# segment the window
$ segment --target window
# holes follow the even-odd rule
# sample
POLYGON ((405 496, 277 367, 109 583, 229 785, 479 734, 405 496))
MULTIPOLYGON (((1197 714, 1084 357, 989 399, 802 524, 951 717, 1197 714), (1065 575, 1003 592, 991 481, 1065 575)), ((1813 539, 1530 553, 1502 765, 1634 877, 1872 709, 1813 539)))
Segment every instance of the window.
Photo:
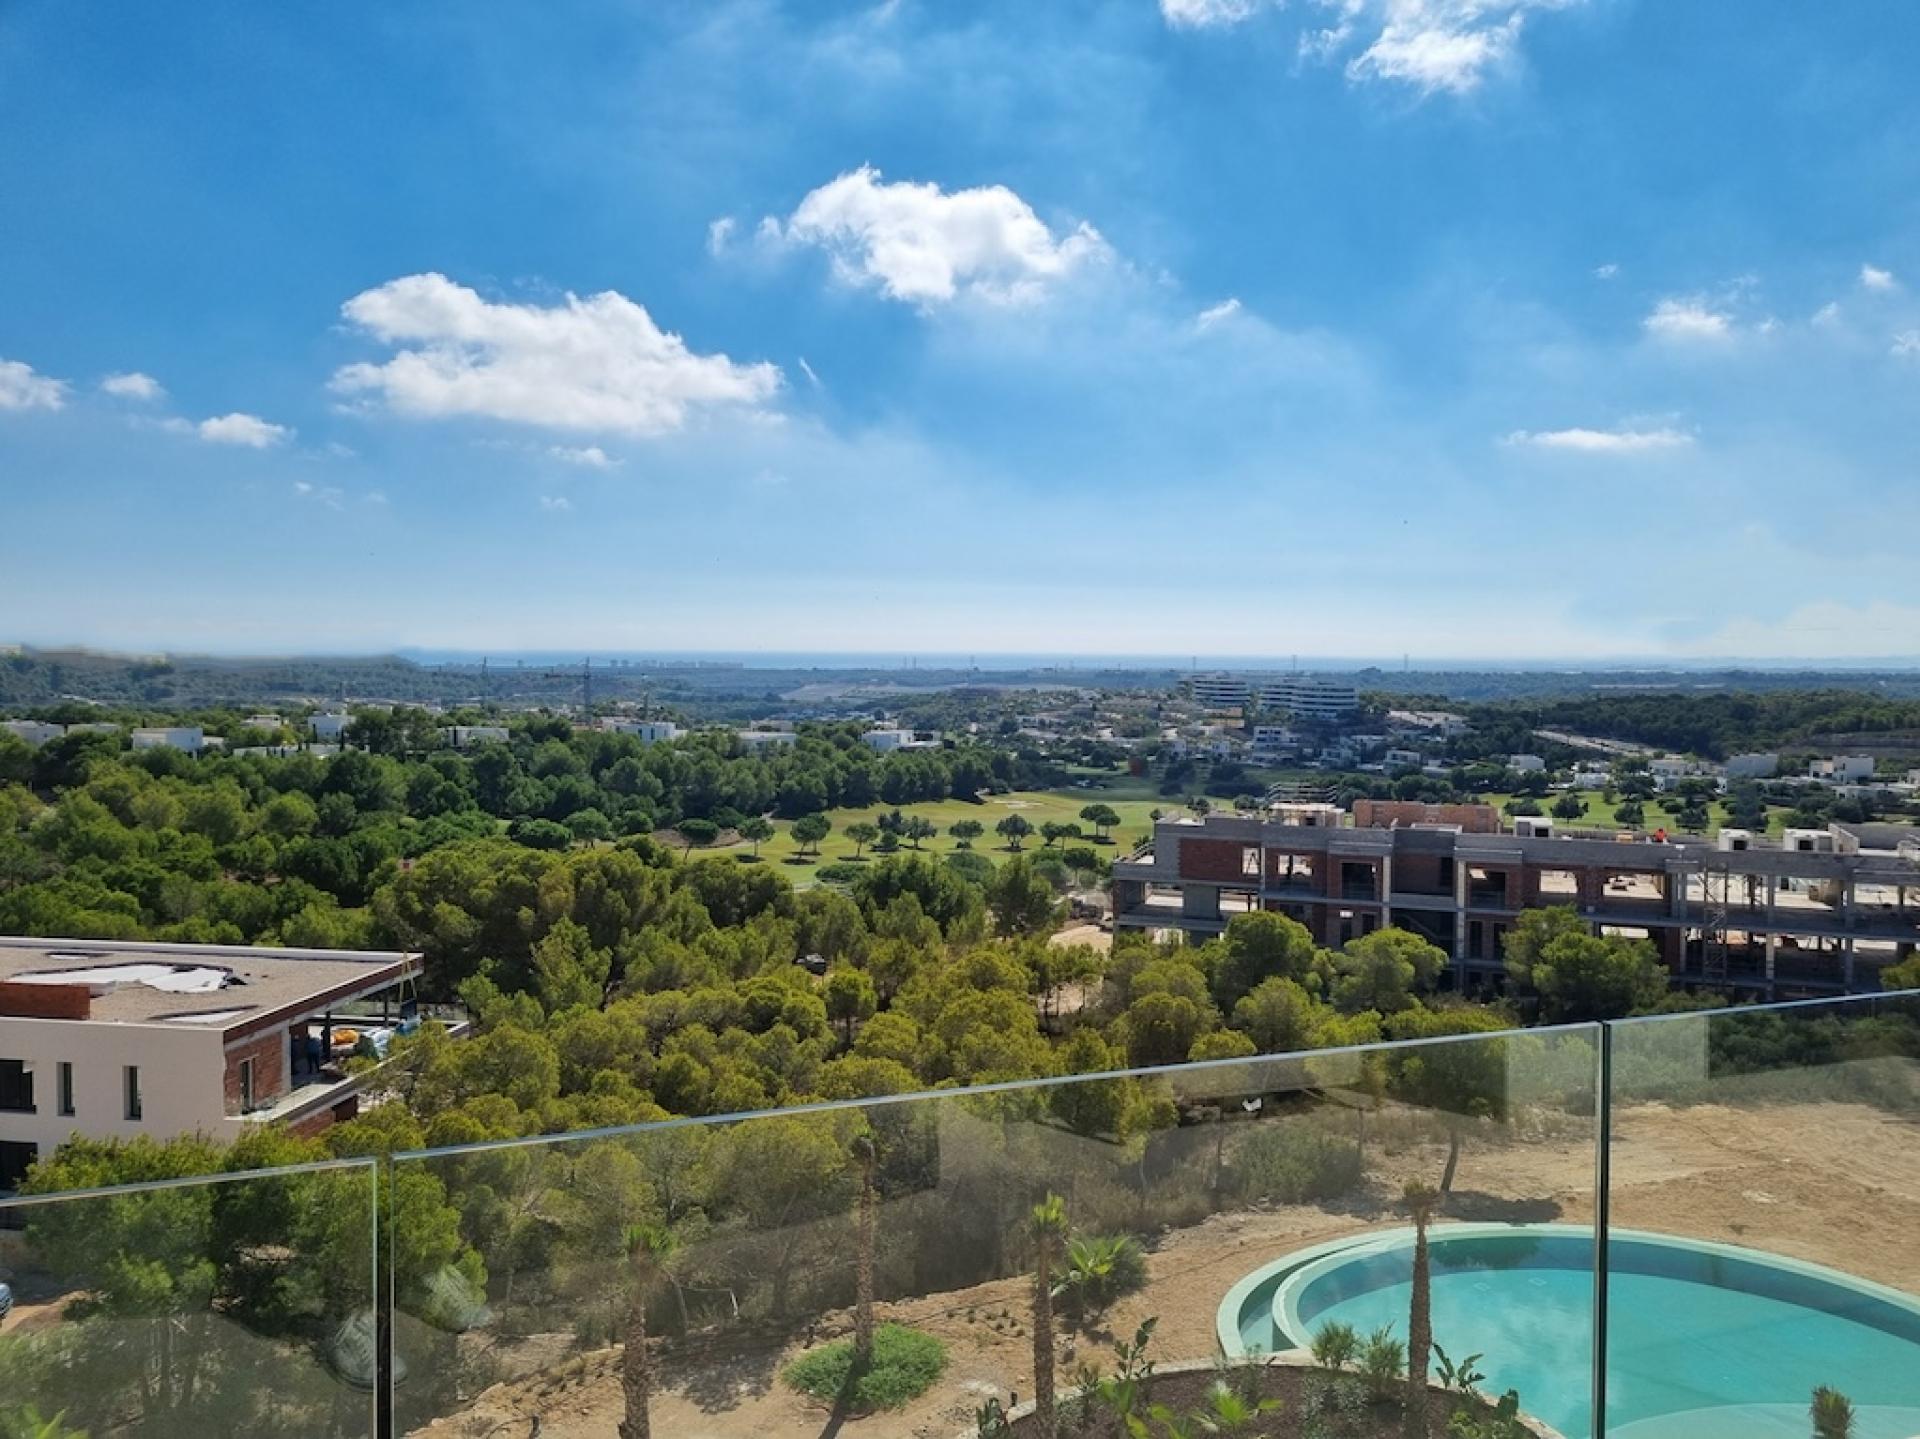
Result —
POLYGON ((62 1061, 57 1064, 57 1103, 59 1116, 71 1116, 75 1114, 73 1083, 73 1070, 71 1062, 62 1061))
POLYGON ((19 1113, 35 1113, 32 1074, 23 1060, 0 1059, 0 1111, 19 1113))
POLYGON ((1242 875, 1246 877, 1259 877, 1261 872, 1261 852, 1258 846, 1247 846, 1242 849, 1242 875))
POLYGON ((139 1121, 143 1116, 142 1098, 139 1066, 129 1065, 124 1067, 125 1095, 125 1118, 129 1121, 139 1121))
POLYGON ((243 1113, 252 1111, 255 1104, 255 1061, 251 1057, 241 1061, 239 1071, 240 1106, 243 1113))

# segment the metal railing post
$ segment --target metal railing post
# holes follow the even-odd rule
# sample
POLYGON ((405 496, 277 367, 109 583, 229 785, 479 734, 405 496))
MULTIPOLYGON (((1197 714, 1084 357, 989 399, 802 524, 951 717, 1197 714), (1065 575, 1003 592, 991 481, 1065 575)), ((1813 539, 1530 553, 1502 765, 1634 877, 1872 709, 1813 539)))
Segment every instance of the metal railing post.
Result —
POLYGON ((1591 1439, 1605 1439, 1608 1365, 1611 1116, 1613 1024, 1604 1022, 1598 1028, 1596 1078, 1596 1156, 1595 1173, 1592 1395, 1591 1439))

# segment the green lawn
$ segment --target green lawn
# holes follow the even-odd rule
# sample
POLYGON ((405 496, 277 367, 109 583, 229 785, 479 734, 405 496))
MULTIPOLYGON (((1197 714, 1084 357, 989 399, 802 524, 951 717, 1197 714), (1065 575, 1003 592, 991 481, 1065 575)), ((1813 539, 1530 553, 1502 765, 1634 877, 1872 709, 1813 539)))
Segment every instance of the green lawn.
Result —
MULTIPOLYGON (((1560 822, 1580 827, 1595 828, 1615 828, 1613 811, 1622 800, 1609 804, 1598 791, 1582 791, 1578 794, 1587 805, 1587 811, 1580 819, 1560 822)), ((1660 798, 1643 801, 1644 819, 1639 828, 1649 831, 1664 827, 1671 832, 1680 829, 1673 809, 1669 809, 1660 798)), ((1714 834, 1729 822, 1725 803, 1716 799, 1708 804, 1709 821, 1708 834, 1714 834)), ((1769 807, 1767 832, 1776 836, 1783 830, 1787 807, 1769 807)), ((1545 815, 1552 818, 1552 805, 1565 791, 1556 791, 1536 800, 1545 815)), ((1500 808, 1504 814, 1512 796, 1505 794, 1487 794, 1484 801, 1500 808)))
MULTIPOLYGON (((959 847, 946 829, 963 818, 982 823, 986 833, 971 843, 974 850, 996 860, 1008 856, 1004 840, 993 831, 996 823, 1016 812, 1034 826, 1035 833, 1022 843, 1028 853, 1043 846, 1038 827, 1047 822, 1080 823, 1090 839, 1093 830, 1079 819, 1079 810, 1092 803, 1106 803, 1121 815, 1122 823, 1111 831, 1116 843, 1097 847, 1107 857, 1123 853, 1151 830, 1151 811, 1158 807, 1170 813, 1181 810, 1180 800, 1157 796, 1116 798, 1116 789, 1029 791, 990 796, 977 803, 947 800, 898 806, 904 816, 920 816, 933 822, 940 832, 922 845, 922 852, 943 855, 959 847)), ((879 805, 863 809, 836 809, 827 814, 834 828, 820 847, 821 863, 853 858, 855 846, 844 836, 847 825, 863 820, 874 823, 894 806, 879 805)), ((798 849, 788 821, 775 821, 775 836, 760 846, 761 857, 777 863, 796 859, 798 849)), ((749 854, 752 846, 742 843, 697 849, 694 855, 749 854)), ((799 879, 812 865, 795 862, 791 869, 799 879)), ((900 853, 912 853, 912 846, 903 840, 900 853)), ((1138 793, 1133 788, 1118 793, 1138 793)))

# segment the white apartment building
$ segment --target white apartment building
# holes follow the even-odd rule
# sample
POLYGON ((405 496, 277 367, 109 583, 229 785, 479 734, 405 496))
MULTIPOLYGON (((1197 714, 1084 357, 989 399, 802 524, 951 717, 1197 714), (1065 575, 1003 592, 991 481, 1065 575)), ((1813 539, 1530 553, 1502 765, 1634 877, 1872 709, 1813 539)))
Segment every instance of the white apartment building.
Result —
POLYGON ((1518 773, 1533 773, 1543 771, 1546 767, 1544 757, 1531 754, 1514 754, 1507 757, 1506 768, 1510 771, 1518 773))
POLYGON ((1326 721, 1343 718, 1356 710, 1359 704, 1357 689, 1349 683, 1295 676, 1261 684, 1255 696, 1259 710, 1270 712, 1283 712, 1297 719, 1326 721))
POLYGON ((417 956, 399 952, 352 952, 0 937, 0 1192, 15 1188, 29 1164, 73 1134, 105 1139, 202 1133, 230 1141, 245 1123, 283 1123, 303 1133, 315 1132, 356 1112, 359 1081, 346 1076, 339 1063, 376 1026, 354 1018, 335 1023, 330 1007, 389 993, 416 970, 417 956))
POLYGON ((1244 707, 1250 695, 1250 687, 1247 679, 1225 674, 1191 676, 1186 682, 1186 688, 1191 698, 1209 708, 1228 709, 1244 707))
POLYGON ((353 717, 346 712, 328 712, 313 714, 307 722, 316 740, 335 742, 341 740, 353 717))
POLYGON ((883 753, 901 749, 931 747, 937 745, 938 741, 934 739, 919 739, 914 730, 898 728, 879 728, 864 732, 861 737, 863 743, 877 752, 883 753))
POLYGON ((742 746, 750 751, 755 751, 793 744, 797 742, 797 734, 790 730, 743 730, 737 732, 737 737, 742 746))
POLYGON ((509 729, 505 726, 489 725, 467 726, 455 725, 442 729, 443 736, 457 748, 466 748, 485 743, 497 743, 504 744, 509 741, 509 729))
POLYGON ((209 746, 202 727, 195 726, 172 727, 134 729, 131 735, 131 745, 134 750, 169 748, 196 754, 209 746))
POLYGON ((1870 756, 1837 756, 1830 758, 1813 760, 1808 773, 1813 778, 1841 783, 1858 783, 1871 780, 1875 771, 1875 760, 1870 756))
POLYGON ((65 733, 65 727, 59 724, 30 720, 0 720, 0 731, 10 734, 31 746, 37 747, 60 737, 65 733))
POLYGON ((610 732, 632 735, 644 745, 674 740, 680 737, 684 732, 676 723, 663 720, 642 720, 629 718, 615 717, 602 721, 603 727, 610 732))

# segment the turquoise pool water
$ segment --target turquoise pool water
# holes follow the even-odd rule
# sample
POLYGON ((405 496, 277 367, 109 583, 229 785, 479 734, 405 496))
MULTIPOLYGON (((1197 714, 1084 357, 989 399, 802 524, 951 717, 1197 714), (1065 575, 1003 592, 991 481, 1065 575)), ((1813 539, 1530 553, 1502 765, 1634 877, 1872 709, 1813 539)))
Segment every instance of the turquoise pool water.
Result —
MULTIPOLYGON (((1837 1274, 1748 1250, 1628 1234, 1614 1236, 1611 1247, 1608 1439, 1805 1439, 1809 1394, 1820 1383, 1846 1391, 1857 1406, 1856 1439, 1909 1439, 1920 1434, 1920 1302, 1837 1274)), ((1433 1236, 1434 1337, 1455 1357, 1482 1352, 1488 1390, 1518 1389, 1525 1408, 1575 1439, 1591 1432, 1592 1252, 1588 1233, 1558 1226, 1442 1227, 1433 1236)), ((1237 1336, 1245 1348, 1291 1347, 1331 1319, 1365 1331, 1388 1323, 1404 1339, 1411 1282, 1411 1237, 1399 1234, 1300 1255, 1237 1291, 1238 1314, 1222 1316, 1224 1341, 1237 1336)))

